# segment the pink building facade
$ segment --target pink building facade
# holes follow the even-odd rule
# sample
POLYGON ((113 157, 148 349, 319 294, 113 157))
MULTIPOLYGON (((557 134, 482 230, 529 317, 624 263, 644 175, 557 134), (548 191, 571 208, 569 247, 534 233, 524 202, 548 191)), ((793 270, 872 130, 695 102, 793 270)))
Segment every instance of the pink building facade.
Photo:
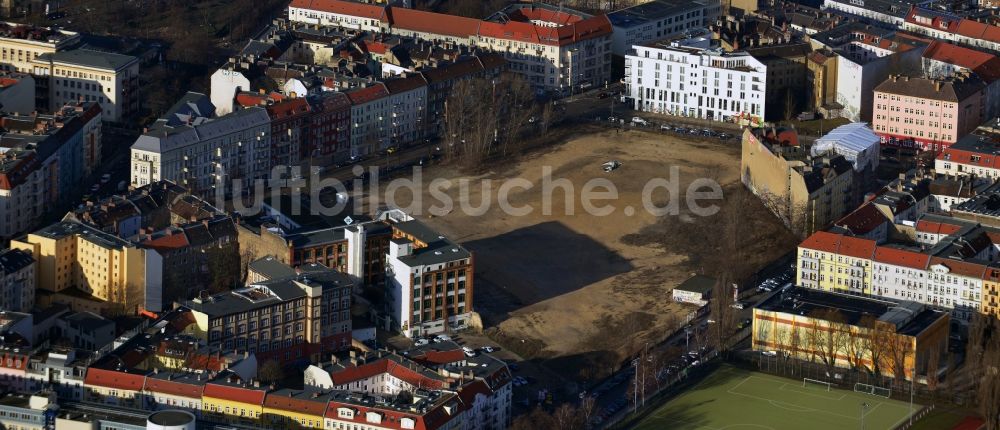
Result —
POLYGON ((987 100, 985 84, 978 78, 965 74, 943 79, 934 79, 918 77, 892 76, 875 88, 873 112, 873 129, 879 136, 883 145, 934 151, 941 151, 975 129, 983 120, 987 100))

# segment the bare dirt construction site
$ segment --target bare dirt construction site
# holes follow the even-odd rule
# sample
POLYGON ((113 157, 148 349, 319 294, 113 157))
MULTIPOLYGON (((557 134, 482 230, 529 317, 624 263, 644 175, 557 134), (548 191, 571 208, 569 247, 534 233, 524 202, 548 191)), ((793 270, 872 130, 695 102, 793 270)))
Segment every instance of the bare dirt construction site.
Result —
MULTIPOLYGON (((576 380, 603 376, 648 341, 655 342, 664 337, 691 308, 672 302, 671 289, 696 272, 717 275, 739 257, 745 265, 757 267, 787 252, 797 241, 738 183, 739 149, 738 140, 702 139, 640 131, 595 130, 589 134, 579 130, 560 144, 524 156, 475 177, 444 166, 424 170, 424 184, 435 178, 448 178, 454 183, 444 191, 455 203, 453 211, 441 216, 418 215, 419 219, 475 253, 475 306, 493 338, 526 357, 544 359, 551 369, 576 380), (679 214, 657 216, 644 209, 643 190, 653 178, 671 179, 671 167, 677 167, 679 214), (723 187, 723 199, 701 201, 701 206, 720 205, 719 213, 704 218, 691 213, 684 198, 689 184, 698 177, 716 181, 723 187), (615 209, 606 216, 589 214, 580 198, 585 184, 593 178, 605 178, 615 185, 618 199, 595 201, 598 206, 609 205, 615 209), (521 177, 532 184, 531 189, 514 188, 508 199, 512 207, 532 209, 530 215, 509 215, 498 206, 497 195, 502 182, 521 177), (551 168, 551 180, 571 184, 571 202, 567 205, 565 188, 552 193, 551 214, 543 213, 543 171, 551 168), (462 200, 475 207, 484 200, 482 183, 491 181, 490 208, 480 215, 469 215, 459 207, 462 200), (602 163, 617 159, 622 165, 612 172, 603 172, 602 163), (742 250, 737 257, 727 251, 736 245, 742 250), (468 179, 467 194, 457 183, 468 179), (726 239, 735 234, 739 240, 726 239)), ((649 200, 658 207, 665 207, 672 193, 659 187, 649 200)), ((433 206, 435 201, 425 187, 423 207, 433 206)), ((397 194, 396 203, 408 201, 410 197, 397 194)))

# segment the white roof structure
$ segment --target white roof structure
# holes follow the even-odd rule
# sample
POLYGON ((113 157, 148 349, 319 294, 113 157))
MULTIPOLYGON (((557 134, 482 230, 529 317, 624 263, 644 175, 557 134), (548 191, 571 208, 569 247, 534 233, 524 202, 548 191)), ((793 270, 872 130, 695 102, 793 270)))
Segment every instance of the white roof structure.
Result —
POLYGON ((867 168, 875 169, 878 163, 880 139, 865 122, 855 122, 838 127, 822 137, 816 140, 811 149, 811 155, 817 156, 831 151, 844 157, 853 164, 855 171, 861 171, 867 168))

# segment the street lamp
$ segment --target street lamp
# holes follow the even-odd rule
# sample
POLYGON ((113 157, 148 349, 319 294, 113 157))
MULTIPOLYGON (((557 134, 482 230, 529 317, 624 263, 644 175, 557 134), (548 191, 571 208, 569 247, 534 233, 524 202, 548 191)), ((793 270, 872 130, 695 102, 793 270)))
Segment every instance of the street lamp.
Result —
POLYGON ((865 419, 865 412, 869 407, 868 403, 862 402, 860 406, 861 408, 861 414, 860 418, 861 430, 865 430, 864 417, 865 419))

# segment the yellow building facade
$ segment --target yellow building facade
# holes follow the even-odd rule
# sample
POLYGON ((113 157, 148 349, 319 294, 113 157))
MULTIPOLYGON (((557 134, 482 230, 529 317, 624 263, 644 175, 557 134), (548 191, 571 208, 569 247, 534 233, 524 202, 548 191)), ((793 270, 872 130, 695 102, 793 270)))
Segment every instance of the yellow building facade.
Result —
POLYGON ((890 377, 901 371, 907 380, 913 377, 913 373, 926 374, 933 362, 929 357, 936 352, 941 361, 946 355, 950 320, 949 312, 933 309, 915 302, 884 301, 794 287, 789 293, 773 295, 754 309, 752 325, 752 346, 755 351, 772 351, 777 354, 807 361, 831 364, 835 367, 865 369, 890 377))
POLYGON ((796 285, 831 292, 846 292, 867 295, 872 293, 874 253, 877 247, 876 241, 825 232, 816 232, 800 244, 797 251, 796 285))
POLYGON ((36 267, 37 288, 68 297, 66 301, 72 306, 74 300, 96 302, 102 311, 133 312, 141 308, 148 309, 153 305, 159 306, 157 298, 162 277, 161 269, 162 263, 155 251, 140 249, 126 241, 76 222, 64 221, 49 226, 17 240, 11 240, 11 248, 24 250, 31 253, 37 262, 36 267))

